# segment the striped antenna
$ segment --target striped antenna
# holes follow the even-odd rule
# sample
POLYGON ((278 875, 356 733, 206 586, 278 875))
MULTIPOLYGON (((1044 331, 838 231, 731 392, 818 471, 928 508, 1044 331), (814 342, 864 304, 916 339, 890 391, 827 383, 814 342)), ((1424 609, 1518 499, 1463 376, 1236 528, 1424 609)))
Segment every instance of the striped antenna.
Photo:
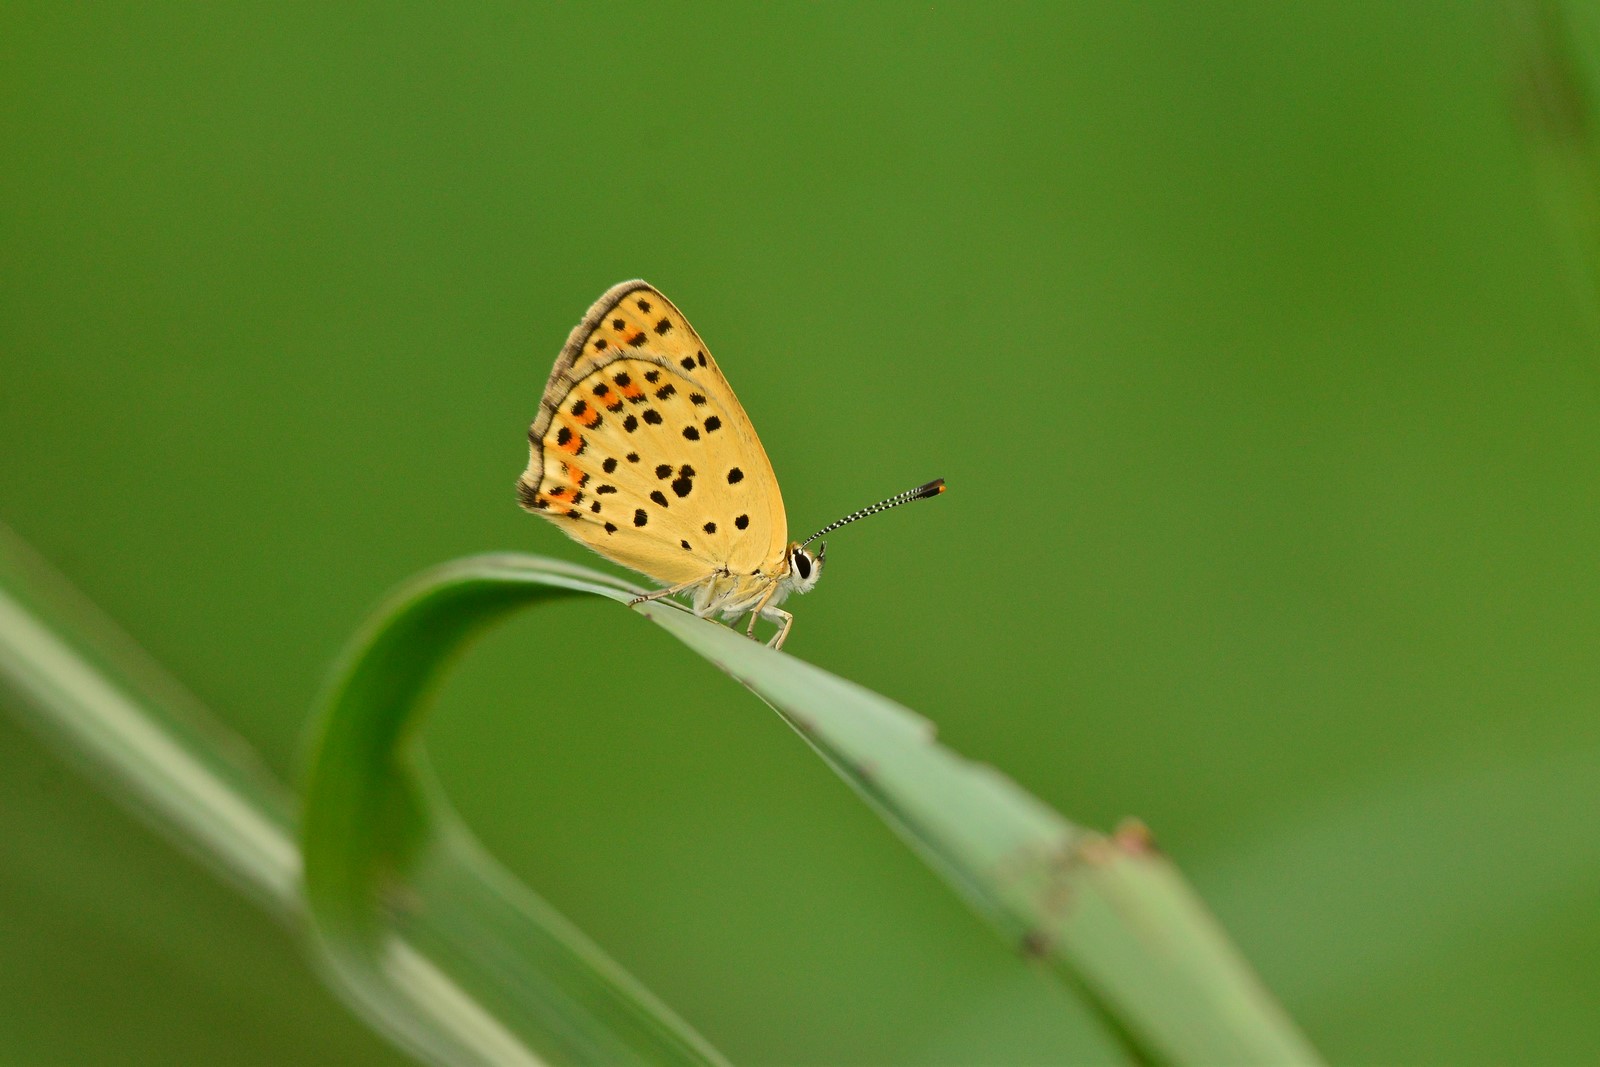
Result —
POLYGON ((802 542, 802 546, 812 541, 852 522, 910 502, 935 496, 944 492, 945 484, 943 479, 938 479, 891 497, 845 516, 813 534, 802 542))

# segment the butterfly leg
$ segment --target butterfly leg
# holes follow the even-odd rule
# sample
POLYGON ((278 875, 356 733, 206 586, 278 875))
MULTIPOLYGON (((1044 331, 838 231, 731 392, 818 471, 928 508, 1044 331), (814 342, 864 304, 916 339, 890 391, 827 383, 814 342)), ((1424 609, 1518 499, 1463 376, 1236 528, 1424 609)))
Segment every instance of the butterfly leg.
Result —
POLYGON ((769 603, 777 591, 777 582, 772 582, 751 609, 750 619, 746 632, 748 638, 755 639, 755 631, 758 621, 766 615, 769 603))
POLYGON ((768 643, 768 647, 776 650, 781 649, 793 623, 794 617, 790 612, 770 606, 760 613, 770 620, 778 623, 779 629, 774 638, 768 643))
POLYGON ((704 580, 694 596, 692 610, 698 616, 704 618, 718 610, 730 590, 726 586, 729 575, 725 569, 719 569, 704 580))
POLYGON ((679 584, 635 597, 627 603, 630 608, 639 604, 672 596, 700 585, 706 580, 701 578, 679 584))

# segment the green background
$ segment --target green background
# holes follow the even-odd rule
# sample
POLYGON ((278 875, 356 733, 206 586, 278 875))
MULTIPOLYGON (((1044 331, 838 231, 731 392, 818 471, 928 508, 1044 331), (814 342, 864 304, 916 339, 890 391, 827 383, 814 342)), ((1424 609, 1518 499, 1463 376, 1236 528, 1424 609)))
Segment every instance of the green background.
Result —
MULTIPOLYGON (((1600 513, 1596 338, 1515 121, 1511 49, 1492 8, 1343 2, 1311 5, 944 7, 221 5, 0 5, 0 513, 289 777, 328 662, 376 597, 407 574, 454 555, 509 548, 598 562, 513 502, 527 423, 565 332, 608 284, 639 275, 662 287, 704 334, 763 436, 798 535, 876 497, 943 475, 950 493, 832 537, 827 580, 796 611, 789 651, 919 709, 957 750, 999 767, 1071 818, 1105 828, 1131 813, 1147 820, 1319 1048, 1338 1063, 1573 1063, 1600 1048, 1600 513)), ((1094 1023, 1047 975, 1019 964, 766 709, 643 620, 599 603, 550 607, 493 634, 453 678, 430 727, 429 748, 450 794, 492 849, 737 1063, 1060 1063, 1102 1047, 1094 1023)), ((398 1062, 318 986, 293 942, 0 719, 0 1059, 13 1063, 398 1062)))

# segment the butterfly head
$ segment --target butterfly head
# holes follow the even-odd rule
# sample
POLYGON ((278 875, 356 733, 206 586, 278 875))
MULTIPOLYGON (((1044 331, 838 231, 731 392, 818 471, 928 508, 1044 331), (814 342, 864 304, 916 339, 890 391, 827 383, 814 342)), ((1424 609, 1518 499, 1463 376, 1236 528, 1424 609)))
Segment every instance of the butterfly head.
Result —
POLYGON ((826 542, 822 543, 814 554, 803 544, 796 542, 789 545, 788 556, 789 571, 784 579, 794 591, 802 594, 810 591, 816 584, 820 578, 825 558, 826 542))

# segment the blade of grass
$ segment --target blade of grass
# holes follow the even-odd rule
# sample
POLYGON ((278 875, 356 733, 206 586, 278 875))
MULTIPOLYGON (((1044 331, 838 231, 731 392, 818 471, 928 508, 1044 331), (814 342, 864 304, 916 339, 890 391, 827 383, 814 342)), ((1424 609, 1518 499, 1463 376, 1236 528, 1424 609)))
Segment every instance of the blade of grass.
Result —
MULTIPOLYGON (((492 1011, 509 1036, 550 1062, 601 1064, 650 1063, 722 1063, 721 1058, 551 909, 490 859, 459 824, 423 766, 414 744, 415 726, 438 677, 470 637, 515 608, 584 593, 624 600, 633 594, 609 578, 557 562, 516 557, 481 557, 433 569, 389 598, 352 643, 337 673, 311 746, 302 823, 306 894, 315 936, 333 975, 368 1010, 403 1028, 434 996, 430 984, 411 981, 395 948, 400 943, 420 947, 455 987, 492 1011)), ((424 1025, 409 1040, 423 1044, 434 1037, 424 1025)))
MULTIPOLYGON (((936 744, 928 723, 893 702, 671 605, 656 601, 638 609, 772 705, 851 786, 980 913, 1026 954, 1047 960, 1079 987, 1141 1058, 1177 1064, 1315 1064, 1317 1056, 1244 963, 1172 865, 1137 827, 1107 837, 1074 826, 990 768, 970 763, 936 744)), ((517 961, 550 954, 550 927, 528 927, 515 884, 490 865, 458 862, 475 847, 420 763, 415 726, 443 669, 472 635, 519 606, 585 593, 625 602, 637 591, 604 575, 535 557, 499 555, 460 560, 424 574, 383 605, 348 652, 330 693, 310 761, 303 832, 307 893, 316 929, 335 972, 354 990, 404 1013, 407 996, 385 971, 385 944, 393 935, 436 947, 436 959, 473 958, 495 943, 506 948, 505 970, 456 976, 478 1002, 507 1006, 512 1021, 552 1010, 540 997, 529 998, 517 961)), ((608 989, 600 1006, 584 1000, 561 1006, 569 1013, 626 1010, 608 989)), ((574 1056, 597 1051, 574 1045, 574 1056)))
POLYGON ((992 768, 970 762, 936 743, 929 723, 893 701, 659 601, 640 609, 767 702, 962 896, 1025 954, 1045 959, 1082 990, 1144 1059, 1175 1064, 1299 1064, 1319 1062, 1317 1055, 1268 993, 1170 861, 1156 850, 1144 828, 1132 823, 1108 837, 1070 823, 992 768))

